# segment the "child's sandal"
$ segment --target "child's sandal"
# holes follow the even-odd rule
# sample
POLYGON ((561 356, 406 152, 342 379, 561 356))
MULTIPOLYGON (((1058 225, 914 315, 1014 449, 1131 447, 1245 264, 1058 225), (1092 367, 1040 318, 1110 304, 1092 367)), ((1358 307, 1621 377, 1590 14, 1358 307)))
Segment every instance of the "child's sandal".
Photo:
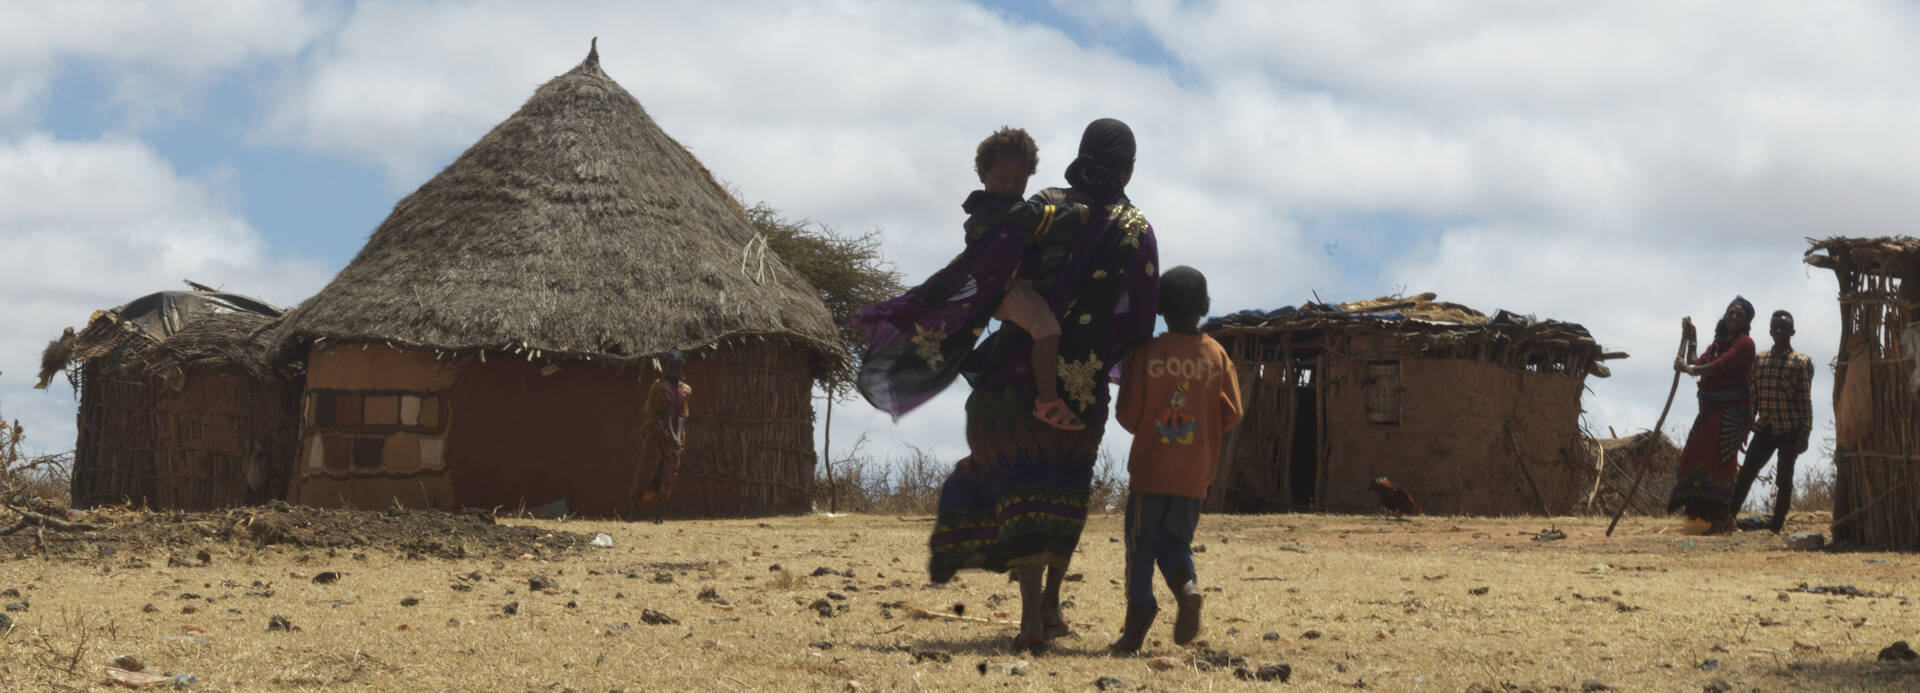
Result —
POLYGON ((1037 403, 1033 413, 1036 418, 1049 425, 1062 430, 1073 431, 1085 430, 1085 426, 1064 403, 1063 399, 1055 399, 1044 403, 1037 403))

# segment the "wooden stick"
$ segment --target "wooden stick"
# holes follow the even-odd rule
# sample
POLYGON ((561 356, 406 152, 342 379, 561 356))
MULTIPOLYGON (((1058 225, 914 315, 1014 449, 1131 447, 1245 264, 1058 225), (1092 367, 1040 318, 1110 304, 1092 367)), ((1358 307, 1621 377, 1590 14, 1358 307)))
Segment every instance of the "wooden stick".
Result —
MULTIPOLYGON (((1615 512, 1604 535, 1610 537, 1623 515, 1630 506, 1651 464, 1649 459, 1641 465, 1619 507, 1615 512)), ((1676 369, 1665 405, 1651 433, 1656 436, 1663 435, 1661 429, 1670 410, 1679 384, 1681 372, 1676 369)), ((1678 351, 1677 359, 1685 359, 1689 352, 1693 342, 1683 334, 1678 351)))

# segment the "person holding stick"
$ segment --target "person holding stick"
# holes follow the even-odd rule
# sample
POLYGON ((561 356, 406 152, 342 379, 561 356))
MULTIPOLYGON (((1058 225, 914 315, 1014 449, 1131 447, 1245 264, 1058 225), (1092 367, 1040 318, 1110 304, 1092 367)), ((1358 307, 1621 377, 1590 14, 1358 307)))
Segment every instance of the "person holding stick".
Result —
MULTIPOLYGON (((1692 528, 1703 529, 1706 534, 1728 534, 1734 529, 1736 478, 1740 469, 1738 454, 1746 439, 1754 415, 1750 381, 1756 349, 1748 333, 1755 309, 1743 297, 1736 296, 1715 328, 1715 340, 1704 353, 1675 359, 1674 370, 1699 377, 1698 390, 1699 409, 1679 460, 1676 483, 1666 508, 1669 513, 1681 511, 1689 518, 1692 528)), ((1695 338, 1691 319, 1683 319, 1683 338, 1690 342, 1695 338)))
POLYGON ((1757 420, 1746 460, 1739 473, 1733 507, 1736 512, 1742 507, 1757 476, 1777 450, 1779 458, 1775 476, 1776 494, 1771 516, 1767 520, 1748 525, 1748 520, 1740 520, 1741 529, 1764 527, 1775 533, 1782 531, 1791 505, 1795 461, 1808 447, 1812 423, 1811 383, 1815 367, 1808 356, 1793 349, 1791 339, 1795 332, 1793 315, 1785 310, 1773 312, 1770 322, 1770 334, 1774 341, 1771 349, 1758 355, 1753 368, 1752 385, 1757 411, 1757 420))

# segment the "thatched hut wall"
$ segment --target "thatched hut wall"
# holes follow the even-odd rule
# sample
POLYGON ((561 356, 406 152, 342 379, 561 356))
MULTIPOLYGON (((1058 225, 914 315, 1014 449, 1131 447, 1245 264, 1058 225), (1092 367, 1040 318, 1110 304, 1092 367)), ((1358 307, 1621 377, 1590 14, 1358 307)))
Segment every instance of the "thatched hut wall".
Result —
POLYGON ((1625 355, 1605 352, 1580 326, 1502 314, 1493 320, 1464 306, 1434 301, 1432 294, 1328 306, 1241 313, 1210 322, 1206 330, 1222 343, 1239 368, 1245 418, 1228 436, 1206 506, 1210 511, 1379 511, 1379 501, 1366 489, 1373 476, 1386 476, 1410 491, 1428 512, 1480 515, 1566 513, 1586 498, 1592 459, 1582 444, 1580 399, 1586 375, 1607 375, 1603 361, 1625 355))
POLYGON ((1834 542, 1855 546, 1908 551, 1920 550, 1920 378, 1916 378, 1916 361, 1920 361, 1920 324, 1914 323, 1912 311, 1920 302, 1920 240, 1904 237, 1872 239, 1835 238, 1813 242, 1805 261, 1833 271, 1838 281, 1842 331, 1835 375, 1834 406, 1836 424, 1834 542))
POLYGON ((297 380, 263 379, 235 364, 193 369, 174 379, 159 378, 142 369, 127 369, 96 362, 84 365, 71 493, 76 508, 128 502, 156 508, 206 510, 259 503, 286 496, 289 481, 285 465, 270 465, 265 485, 258 491, 248 491, 247 472, 256 439, 267 439, 266 455, 269 460, 291 460, 297 431, 292 408, 300 388, 297 380))
POLYGON ((1366 490, 1372 476, 1385 476, 1418 493, 1418 501, 1429 513, 1484 515, 1566 513, 1580 495, 1580 380, 1566 375, 1515 370, 1486 363, 1452 359, 1391 359, 1398 372, 1398 416, 1392 424, 1369 420, 1370 369, 1384 361, 1342 358, 1329 363, 1326 380, 1327 458, 1322 480, 1321 508, 1335 512, 1375 512, 1380 507, 1378 499, 1366 490))
MULTIPOLYGON (((563 499, 573 514, 611 516, 626 512, 630 489, 641 460, 641 409, 655 371, 583 361, 535 363, 505 355, 437 359, 433 353, 371 345, 333 345, 315 349, 310 358, 296 499, 304 504, 379 508, 396 502, 415 507, 535 507, 563 499)), ((709 516, 803 511, 814 471, 808 352, 776 341, 750 341, 690 359, 684 378, 693 389, 686 456, 667 512, 678 515, 709 516)))

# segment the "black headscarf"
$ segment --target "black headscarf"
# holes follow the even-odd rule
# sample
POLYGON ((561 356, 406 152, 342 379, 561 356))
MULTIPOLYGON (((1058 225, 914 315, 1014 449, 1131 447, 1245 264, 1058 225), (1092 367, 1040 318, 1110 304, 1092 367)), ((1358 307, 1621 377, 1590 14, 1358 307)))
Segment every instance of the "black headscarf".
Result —
POLYGON ((1065 176, 1069 184, 1100 201, 1114 200, 1123 196, 1126 183, 1132 171, 1136 148, 1132 131, 1124 122, 1110 118, 1101 118, 1090 123, 1083 133, 1077 158, 1069 164, 1065 176))

